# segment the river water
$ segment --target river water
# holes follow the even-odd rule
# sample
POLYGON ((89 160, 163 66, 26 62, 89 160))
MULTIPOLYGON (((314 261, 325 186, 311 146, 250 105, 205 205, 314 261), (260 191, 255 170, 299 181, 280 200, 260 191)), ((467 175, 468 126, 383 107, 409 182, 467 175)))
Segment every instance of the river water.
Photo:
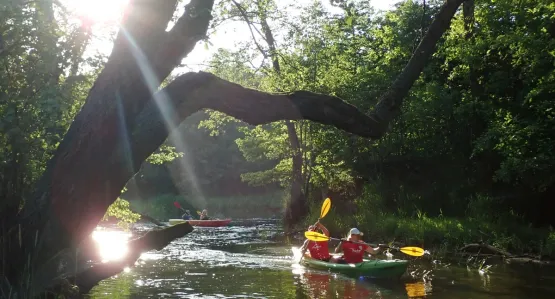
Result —
MULTIPOLYGON (((163 250, 144 253, 134 267, 112 278, 103 281, 90 292, 88 298, 267 298, 382 298, 386 299, 401 298, 474 298, 478 299, 493 298, 555 298, 555 270, 528 266, 494 265, 486 271, 480 271, 476 266, 468 266, 464 263, 450 263, 429 259, 413 259, 407 274, 399 281, 374 281, 366 279, 354 279, 322 271, 307 269, 293 262, 292 245, 271 241, 271 236, 280 231, 280 225, 273 220, 233 221, 230 226, 221 228, 198 228, 183 238, 174 241, 163 250)), ((122 232, 105 232, 105 239, 98 238, 106 255, 124 254, 121 250, 122 232)), ((137 225, 134 229, 141 232, 150 228, 144 225, 137 225)), ((407 258, 407 256, 396 256, 396 258, 407 258)))

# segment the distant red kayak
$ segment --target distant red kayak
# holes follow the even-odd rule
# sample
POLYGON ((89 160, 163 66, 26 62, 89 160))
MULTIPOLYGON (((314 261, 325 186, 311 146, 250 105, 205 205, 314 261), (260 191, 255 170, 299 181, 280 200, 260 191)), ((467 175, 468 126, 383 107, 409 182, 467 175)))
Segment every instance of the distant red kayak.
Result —
POLYGON ((189 222, 192 226, 205 227, 220 227, 228 225, 231 221, 231 219, 215 220, 193 220, 173 219, 169 219, 169 223, 172 225, 181 224, 179 223, 189 222))

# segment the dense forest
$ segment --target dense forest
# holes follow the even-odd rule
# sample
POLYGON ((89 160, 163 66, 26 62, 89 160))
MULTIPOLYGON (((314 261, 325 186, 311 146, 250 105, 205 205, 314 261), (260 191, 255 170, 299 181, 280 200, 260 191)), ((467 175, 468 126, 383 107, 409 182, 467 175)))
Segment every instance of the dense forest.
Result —
POLYGON ((32 2, 10 1, 0 6, 0 194, 2 226, 2 290, 27 289, 27 295, 50 286, 63 251, 78 246, 115 201, 110 215, 127 216, 116 207, 129 208, 163 220, 180 215, 172 204, 176 200, 195 209, 207 208, 217 215, 237 217, 283 217, 287 229, 315 222, 322 198, 333 198, 333 212, 323 222, 338 234, 355 224, 377 241, 399 240, 432 246, 457 246, 470 242, 486 242, 508 250, 555 256, 554 208, 555 179, 555 4, 550 1, 496 0, 400 1, 391 11, 375 11, 369 1, 308 1, 288 9, 271 0, 190 1, 183 13, 181 1, 171 1, 152 10, 132 9, 119 34, 110 38, 115 46, 109 56, 86 54, 96 35, 92 20, 73 22, 61 3, 45 0, 32 2), (250 36, 233 48, 218 49, 200 73, 171 72, 201 39, 208 47, 211 37, 225 22, 238 22, 248 27, 250 36), (162 107, 173 100, 171 109, 162 107))

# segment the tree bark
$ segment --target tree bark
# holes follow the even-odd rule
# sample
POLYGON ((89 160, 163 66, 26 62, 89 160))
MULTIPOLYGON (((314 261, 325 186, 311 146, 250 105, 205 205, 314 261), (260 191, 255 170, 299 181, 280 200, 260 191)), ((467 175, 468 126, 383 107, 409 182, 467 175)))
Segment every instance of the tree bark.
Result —
POLYGON ((306 201, 306 194, 302 192, 303 176, 302 168, 303 166, 303 161, 301 148, 297 133, 295 128, 295 124, 288 120, 286 120, 286 125, 292 153, 292 174, 290 194, 290 201, 286 208, 285 216, 284 218, 287 230, 292 228, 294 224, 298 223, 302 218, 308 214, 308 205, 306 201))
POLYGON ((367 116, 338 98, 304 91, 282 94, 271 94, 244 88, 207 73, 191 73, 180 76, 160 91, 156 92, 160 83, 205 34, 211 17, 212 0, 192 0, 171 30, 164 32, 178 1, 132 0, 124 19, 108 62, 90 91, 85 104, 71 125, 37 185, 35 194, 26 201, 15 226, 4 229, 16 232, 8 236, 8 257, 5 281, 14 289, 40 291, 58 274, 59 255, 65 250, 74 248, 92 232, 109 206, 116 200, 125 184, 138 170, 141 163, 164 142, 168 135, 184 118, 201 109, 207 108, 223 112, 254 125, 281 120, 296 120, 305 119, 334 126, 357 135, 374 139, 382 137, 390 121, 398 114, 404 97, 424 67, 426 59, 433 53, 435 45, 447 28, 462 0, 447 0, 411 59, 391 88, 381 99, 374 111, 367 116))

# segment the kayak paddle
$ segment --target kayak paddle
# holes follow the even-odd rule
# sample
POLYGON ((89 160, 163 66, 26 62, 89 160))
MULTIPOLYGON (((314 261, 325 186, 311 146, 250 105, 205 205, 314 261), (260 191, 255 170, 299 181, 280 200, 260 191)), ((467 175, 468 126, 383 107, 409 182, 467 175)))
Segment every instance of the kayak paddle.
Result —
MULTIPOLYGON (((310 240, 318 242, 319 241, 326 241, 333 240, 346 241, 341 239, 329 237, 323 234, 317 232, 311 231, 306 231, 305 233, 305 237, 310 240)), ((417 247, 405 247, 399 248, 387 246, 387 248, 394 249, 398 250, 405 254, 418 257, 424 255, 424 249, 417 247)), ((348 241, 348 242, 360 244, 371 245, 363 242, 358 242, 348 241)))
POLYGON ((175 207, 179 209, 183 210, 182 206, 176 201, 175 200, 174 205, 175 207))
POLYGON ((330 198, 326 198, 323 203, 321 209, 321 214, 319 218, 319 220, 325 217, 329 211, 331 207, 331 202, 330 198))

